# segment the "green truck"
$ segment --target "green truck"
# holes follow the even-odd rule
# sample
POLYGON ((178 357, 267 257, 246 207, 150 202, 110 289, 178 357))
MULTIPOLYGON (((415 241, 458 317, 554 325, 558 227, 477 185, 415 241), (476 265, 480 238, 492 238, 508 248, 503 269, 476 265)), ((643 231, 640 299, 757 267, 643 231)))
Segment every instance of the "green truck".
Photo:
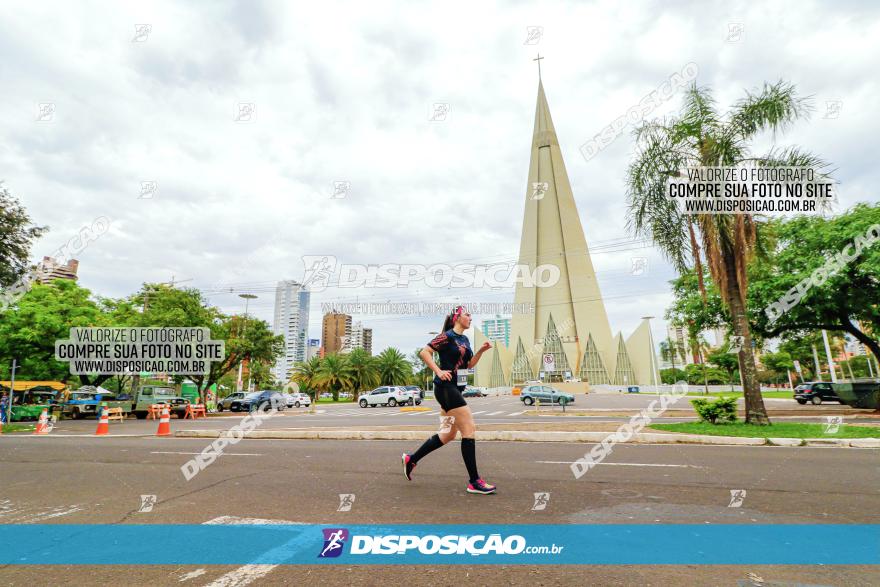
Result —
POLYGON ((178 418, 183 418, 190 401, 184 397, 178 395, 174 388, 155 385, 145 385, 140 387, 135 397, 131 399, 131 410, 139 420, 147 417, 150 405, 157 404, 167 404, 172 414, 176 414, 178 418))

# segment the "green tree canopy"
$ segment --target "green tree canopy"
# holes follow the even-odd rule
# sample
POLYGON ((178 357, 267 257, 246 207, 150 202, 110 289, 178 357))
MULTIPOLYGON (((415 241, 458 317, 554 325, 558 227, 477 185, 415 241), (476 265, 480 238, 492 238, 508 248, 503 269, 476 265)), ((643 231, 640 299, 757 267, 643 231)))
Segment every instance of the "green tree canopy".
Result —
POLYGON ((874 225, 880 237, 880 204, 860 204, 836 217, 802 216, 774 223, 775 243, 772 254, 755 265, 750 273, 751 285, 749 292, 750 319, 756 332, 767 339, 786 333, 802 335, 815 330, 843 331, 849 333, 871 349, 875 357, 880 357, 880 345, 870 333, 880 330, 880 238, 869 245, 865 237, 874 225), (818 271, 831 259, 843 251, 855 255, 857 238, 863 243, 857 257, 843 263, 839 270, 818 286, 809 282, 811 275, 822 276, 818 271), (786 310, 776 304, 786 296, 798 301, 786 310), (802 296, 796 291, 799 283, 804 291, 802 296), (780 316, 774 321, 770 320, 777 312, 780 316))
POLYGON ((0 182, 0 288, 4 288, 13 284, 23 276, 28 269, 28 260, 33 242, 46 231, 46 227, 32 226, 30 217, 17 198, 0 182))
POLYGON ((0 315, 0 372, 5 380, 9 378, 12 359, 17 359, 19 366, 17 372, 17 379, 72 381, 77 379, 81 385, 99 385, 113 376, 107 375, 70 375, 70 363, 55 361, 55 340, 68 339, 71 327, 94 327, 111 325, 110 318, 92 297, 91 292, 71 280, 58 279, 47 285, 36 283, 12 306, 0 315))
POLYGON ((380 377, 379 385, 404 385, 408 383, 412 374, 412 366, 402 353, 397 348, 389 347, 382 351, 377 357, 377 364, 380 377))

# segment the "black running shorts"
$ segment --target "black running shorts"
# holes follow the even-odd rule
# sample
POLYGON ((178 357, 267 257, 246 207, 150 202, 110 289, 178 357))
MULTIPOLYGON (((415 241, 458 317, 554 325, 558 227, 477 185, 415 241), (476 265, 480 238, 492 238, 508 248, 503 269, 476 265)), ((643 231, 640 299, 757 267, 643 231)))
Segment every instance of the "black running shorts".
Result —
POLYGON ((447 412, 450 410, 467 405, 467 403, 463 397, 457 386, 454 382, 447 381, 435 382, 435 388, 434 392, 435 398, 443 410, 447 412))

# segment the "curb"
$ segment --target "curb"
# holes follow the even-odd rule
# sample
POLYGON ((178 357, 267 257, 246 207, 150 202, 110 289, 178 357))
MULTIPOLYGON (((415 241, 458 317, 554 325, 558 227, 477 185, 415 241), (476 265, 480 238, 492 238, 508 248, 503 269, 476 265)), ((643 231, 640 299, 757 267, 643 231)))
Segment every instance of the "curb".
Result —
MULTIPOLYGON (((639 444, 688 444, 756 446, 821 446, 867 448, 880 448, 880 439, 823 439, 761 438, 646 433, 633 435, 626 443, 639 444)), ((246 433, 243 437, 256 439, 397 440, 424 440, 427 431, 364 430, 253 430, 246 433)), ((561 442, 577 442, 596 443, 612 436, 614 432, 564 432, 542 431, 477 431, 476 438, 482 441, 561 442)), ((226 434, 226 430, 179 430, 174 433, 174 437, 195 438, 215 438, 226 434)))
POLYGON ((401 407, 399 412, 425 412, 432 411, 432 408, 424 407, 401 407))

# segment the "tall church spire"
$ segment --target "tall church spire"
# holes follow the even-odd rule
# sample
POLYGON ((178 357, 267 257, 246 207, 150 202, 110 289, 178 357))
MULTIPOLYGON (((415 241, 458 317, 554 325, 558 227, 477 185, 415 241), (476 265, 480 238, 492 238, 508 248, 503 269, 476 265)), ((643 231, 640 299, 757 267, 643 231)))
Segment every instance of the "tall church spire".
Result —
MULTIPOLYGON (((515 345, 519 339, 528 348, 545 336, 551 312, 571 370, 581 361, 590 334, 607 370, 613 372, 617 357, 606 312, 593 267, 552 119, 542 80, 539 79, 520 251, 520 263, 528 265, 533 270, 540 265, 553 265, 559 269, 559 280, 546 287, 534 287, 521 283, 517 284, 515 298, 516 304, 534 304, 535 314, 513 313, 511 342, 515 345)), ((538 372, 540 357, 536 356, 532 363, 533 372, 538 372)))

